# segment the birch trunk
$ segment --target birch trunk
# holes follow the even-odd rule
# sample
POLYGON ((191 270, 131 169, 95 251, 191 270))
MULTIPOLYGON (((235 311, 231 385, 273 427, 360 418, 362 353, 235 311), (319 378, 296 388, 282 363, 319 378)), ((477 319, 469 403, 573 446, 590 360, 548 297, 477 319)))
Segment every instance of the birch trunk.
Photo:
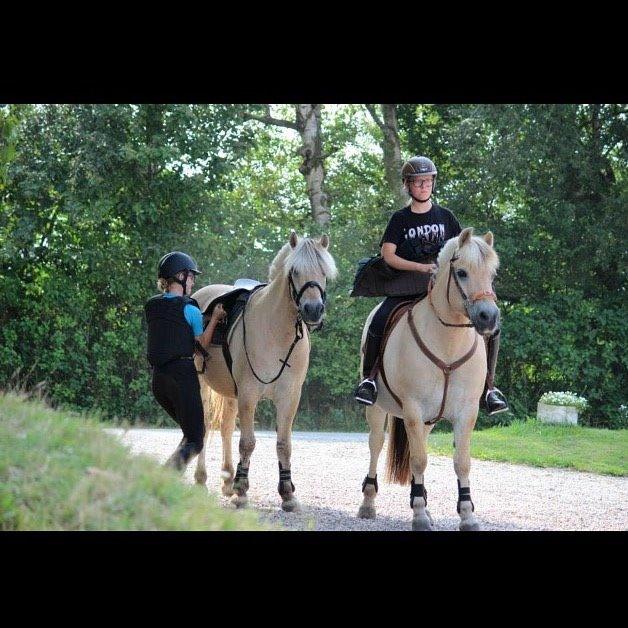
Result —
POLYGON ((303 159, 299 169, 306 179, 307 191, 314 219, 319 226, 324 227, 330 222, 331 216, 328 206, 328 200, 324 188, 325 173, 323 163, 321 124, 321 104, 316 104, 295 104, 296 114, 296 124, 303 143, 299 151, 303 159))

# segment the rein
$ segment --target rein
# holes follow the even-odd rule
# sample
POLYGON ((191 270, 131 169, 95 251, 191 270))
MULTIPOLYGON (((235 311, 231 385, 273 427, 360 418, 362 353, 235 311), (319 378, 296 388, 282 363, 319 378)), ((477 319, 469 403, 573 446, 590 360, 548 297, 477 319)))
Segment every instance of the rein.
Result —
POLYGON ((262 380, 255 371, 251 362, 246 343, 246 336, 245 313, 248 300, 242 312, 243 338, 244 349, 248 364, 254 376, 260 383, 269 384, 277 380, 282 374, 287 365, 289 368, 288 360, 297 343, 303 338, 303 322, 300 309, 300 301, 306 289, 312 287, 316 287, 320 291, 323 304, 326 302, 326 292, 317 282, 313 281, 306 282, 297 293, 292 277, 292 268, 288 275, 290 287, 290 292, 291 298, 297 307, 297 313, 295 323, 295 337, 291 345, 285 358, 278 360, 283 364, 275 377, 268 381, 262 380))

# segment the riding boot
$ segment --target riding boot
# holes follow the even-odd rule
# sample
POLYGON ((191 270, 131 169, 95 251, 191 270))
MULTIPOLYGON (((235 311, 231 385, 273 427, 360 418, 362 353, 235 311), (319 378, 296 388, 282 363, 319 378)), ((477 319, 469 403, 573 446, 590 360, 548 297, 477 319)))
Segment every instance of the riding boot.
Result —
POLYGON ((377 372, 376 364, 378 359, 381 338, 373 334, 369 331, 367 334, 364 359, 363 362, 363 379, 354 392, 354 398, 360 403, 367 405, 371 405, 377 400, 377 387, 374 379, 377 372))
POLYGON ((184 471, 186 468, 190 460, 194 455, 198 454, 200 450, 198 446, 195 442, 187 442, 176 451, 174 457, 168 461, 167 466, 170 466, 178 471, 184 471))
POLYGON ((482 396, 482 407, 486 409, 489 415, 501 412, 508 410, 508 404, 506 398, 500 390, 494 387, 494 380, 500 340, 500 329, 496 333, 489 337, 485 337, 487 360, 487 376, 484 389, 482 396))

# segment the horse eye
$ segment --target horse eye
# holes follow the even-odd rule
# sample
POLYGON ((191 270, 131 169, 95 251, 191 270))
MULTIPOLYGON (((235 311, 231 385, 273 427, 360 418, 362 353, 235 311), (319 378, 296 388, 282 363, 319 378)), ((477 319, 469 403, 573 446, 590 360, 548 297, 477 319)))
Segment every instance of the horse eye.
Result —
POLYGON ((294 276, 298 277, 299 276, 299 272, 297 270, 293 270, 293 272, 294 276))
POLYGON ((456 271, 457 276, 462 279, 466 278, 467 277, 467 273, 464 269, 460 269, 456 271))

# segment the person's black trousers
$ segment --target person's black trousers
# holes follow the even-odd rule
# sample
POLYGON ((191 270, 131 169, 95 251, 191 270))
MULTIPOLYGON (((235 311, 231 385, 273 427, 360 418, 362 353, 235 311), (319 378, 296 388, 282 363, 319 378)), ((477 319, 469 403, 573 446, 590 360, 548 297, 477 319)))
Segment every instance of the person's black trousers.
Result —
POLYGON ((193 359, 178 359, 170 362, 160 367, 154 367, 153 371, 152 388, 155 398, 171 417, 179 424, 188 443, 194 445, 194 453, 198 453, 202 449, 205 431, 203 409, 198 378, 193 359))

